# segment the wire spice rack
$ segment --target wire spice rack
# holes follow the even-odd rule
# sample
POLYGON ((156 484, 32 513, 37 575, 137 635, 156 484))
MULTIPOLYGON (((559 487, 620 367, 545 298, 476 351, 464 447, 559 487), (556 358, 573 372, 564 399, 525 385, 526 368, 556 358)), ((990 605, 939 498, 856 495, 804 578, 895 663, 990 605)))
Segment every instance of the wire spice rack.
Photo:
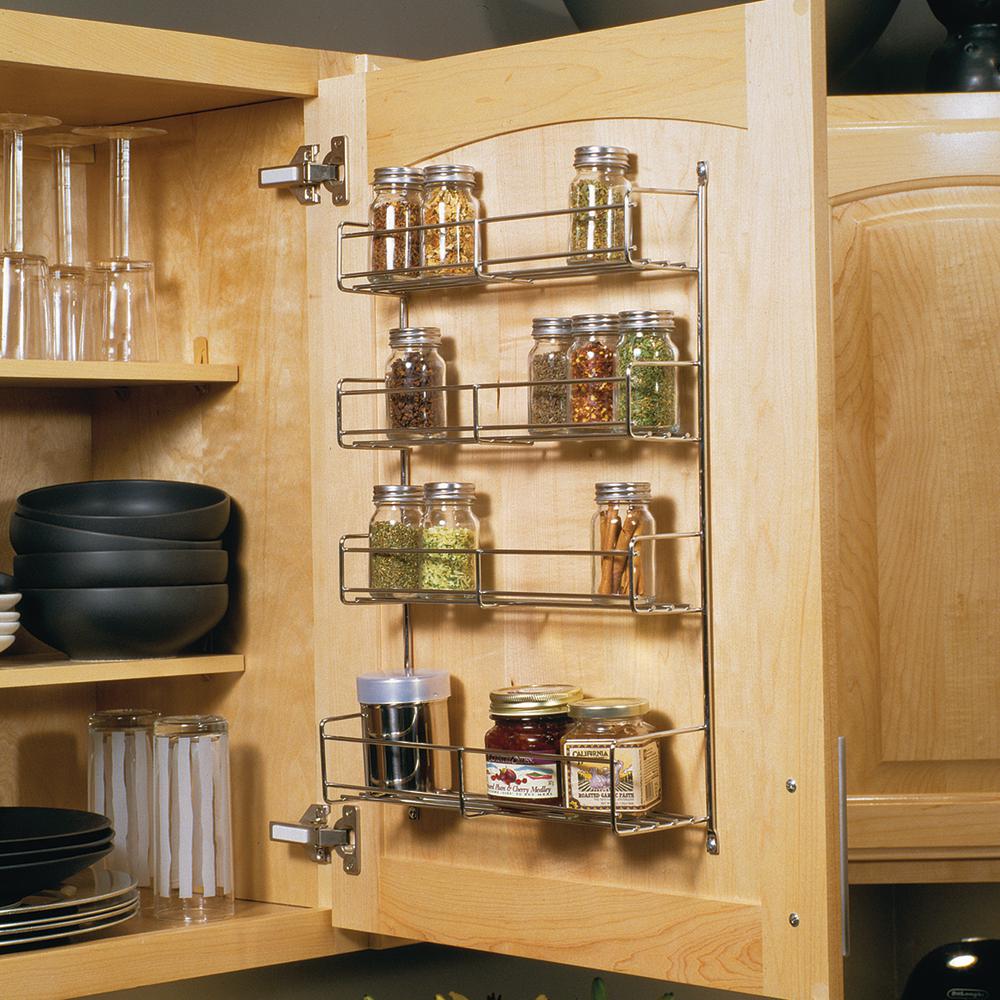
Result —
MULTIPOLYGON (((517 607, 692 616, 700 625, 704 717, 700 723, 642 737, 659 742, 681 735, 701 733, 704 741, 705 808, 702 814, 683 815, 666 812, 623 814, 616 801, 614 782, 607 812, 584 812, 564 806, 498 802, 470 787, 468 758, 486 754, 480 747, 428 744, 351 735, 342 731, 348 723, 360 723, 360 714, 329 717, 320 723, 324 799, 329 803, 361 800, 449 810, 466 817, 497 815, 602 827, 620 836, 703 826, 709 854, 719 853, 713 746, 713 666, 708 401, 707 222, 708 165, 702 161, 696 166, 696 189, 632 188, 636 195, 693 199, 697 208, 697 263, 643 255, 637 243, 637 202, 628 196, 623 205, 560 209, 380 230, 359 222, 341 222, 337 235, 337 285, 344 292, 398 297, 401 326, 407 326, 409 293, 467 286, 510 287, 541 281, 570 281, 583 277, 645 272, 697 281, 696 351, 693 361, 635 362, 621 377, 471 383, 418 390, 456 394, 469 420, 426 432, 351 425, 344 414, 347 399, 376 398, 414 389, 388 389, 383 379, 345 378, 337 386, 337 439, 342 448, 400 450, 400 483, 410 483, 411 448, 470 444, 529 445, 544 441, 595 440, 647 441, 695 447, 698 465, 698 524, 691 530, 634 537, 625 553, 628 593, 613 595, 573 592, 506 589, 488 586, 496 559, 622 558, 623 552, 563 549, 382 549, 370 547, 368 535, 350 534, 340 538, 340 600, 351 605, 401 604, 405 671, 413 672, 411 606, 415 604, 458 604, 490 609, 517 607), (575 385, 614 382, 626 397, 625 419, 598 425, 534 425, 489 419, 483 397, 539 385, 575 385), (530 220, 567 219, 581 211, 592 213, 608 210, 623 211, 624 243, 600 250, 605 259, 577 263, 568 250, 490 257, 484 253, 486 229, 530 220), (332 744, 360 746, 365 753, 395 748, 446 755, 453 760, 454 787, 432 791, 351 784, 333 779, 332 744), (473 259, 456 275, 454 264, 407 267, 407 276, 385 270, 348 270, 346 247, 381 237, 461 225, 473 228, 473 259), (413 554, 418 557, 443 553, 470 556, 475 566, 474 588, 462 591, 381 591, 349 582, 348 560, 360 556, 413 554), (645 365, 690 370, 695 378, 695 425, 688 433, 676 434, 667 428, 637 426, 632 419, 633 373, 645 365), (694 539, 699 549, 699 594, 690 602, 637 593, 636 544, 678 543, 694 539)), ((567 763, 565 755, 532 753, 532 757, 567 763)), ((617 745, 611 745, 607 762, 613 772, 617 745)))

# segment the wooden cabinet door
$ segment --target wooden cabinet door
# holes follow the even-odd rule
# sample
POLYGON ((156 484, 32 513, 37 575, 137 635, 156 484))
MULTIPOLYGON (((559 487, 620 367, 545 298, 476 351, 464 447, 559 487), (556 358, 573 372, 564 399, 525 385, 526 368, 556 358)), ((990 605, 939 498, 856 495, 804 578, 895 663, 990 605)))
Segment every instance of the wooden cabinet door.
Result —
POLYGON ((1000 183, 995 173, 1000 147, 998 95, 958 95, 831 100, 830 157, 836 351, 839 527, 841 554, 839 587, 842 725, 848 741, 852 878, 860 881, 975 880, 1000 878, 1000 674, 1000 474, 995 457, 1000 446, 1000 348, 996 337, 1000 291, 1000 183))
MULTIPOLYGON (((352 930, 588 966, 772 997, 837 997, 841 991, 834 748, 826 700, 832 663, 824 620, 825 553, 830 507, 828 270, 822 63, 823 16, 801 0, 765 2, 326 81, 306 113, 309 141, 350 136, 351 205, 309 209, 315 607, 318 703, 329 716, 357 711, 354 677, 364 671, 402 667, 401 609, 339 604, 338 537, 367 528, 372 483, 399 481, 397 454, 337 448, 337 380, 381 375, 387 355, 387 329, 399 321, 393 302, 339 291, 335 279, 337 225, 366 218, 372 167, 444 160, 476 165, 487 214, 501 215, 565 207, 575 145, 610 142, 633 150, 640 187, 692 188, 699 160, 709 163, 708 281, 714 608, 714 736, 719 852, 711 855, 701 826, 623 839, 597 829, 423 809, 416 820, 403 807, 361 803, 360 875, 333 871, 328 887, 336 924, 352 930)), ((699 633, 669 617, 421 606, 413 611, 416 667, 450 670, 452 741, 482 746, 491 687, 572 679, 590 692, 648 696, 658 725, 681 726, 704 716, 699 633)), ((418 448, 411 459, 413 481, 460 479, 477 483, 485 535, 497 546, 588 548, 595 480, 652 480, 663 530, 681 529, 697 509, 696 463, 682 449, 616 441, 613 445, 418 448)), ((452 383, 523 379, 532 316, 657 307, 675 309, 682 351, 692 351, 697 284, 650 275, 612 275, 599 279, 414 294, 409 322, 443 328, 452 383)), ((681 812, 704 807, 706 742, 702 732, 673 742, 665 757, 666 805, 681 812)), ((647 197, 641 207, 642 241, 673 240, 692 252, 693 209, 662 211, 647 197)), ((362 782, 362 759, 337 750, 338 778, 362 782)), ((693 572, 689 556, 677 556, 673 573, 683 582, 693 572)))

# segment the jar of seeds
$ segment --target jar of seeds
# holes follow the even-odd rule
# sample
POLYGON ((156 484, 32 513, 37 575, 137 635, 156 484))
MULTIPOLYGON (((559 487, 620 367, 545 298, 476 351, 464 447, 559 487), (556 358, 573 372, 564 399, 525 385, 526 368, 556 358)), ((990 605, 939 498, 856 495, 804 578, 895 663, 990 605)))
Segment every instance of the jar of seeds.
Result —
POLYGON ((574 165, 577 172, 571 184, 569 200, 570 208, 577 209, 593 207, 593 211, 574 212, 571 221, 569 264, 586 264, 598 262, 620 262, 625 260, 625 202, 631 191, 631 184, 626 175, 629 165, 629 151, 622 146, 579 146, 574 153, 574 165))
POLYGON ((423 549, 430 550, 423 553, 421 564, 421 582, 423 590, 461 591, 473 594, 476 590, 476 560, 474 552, 464 551, 451 553, 446 550, 475 550, 479 544, 479 521, 471 509, 476 496, 474 483, 436 482, 424 486, 424 513, 422 523, 422 537, 423 549))
MULTIPOLYGON (((375 169, 373 179, 373 198, 369 211, 369 220, 373 230, 394 230, 421 225, 423 174, 422 168, 389 166, 375 169)), ((372 281, 376 282, 411 277, 421 261, 421 230, 410 232, 396 232, 372 236, 371 243, 370 271, 387 273, 373 275, 372 281)))
MULTIPOLYGON (((651 488, 649 482, 604 482, 595 484, 595 498, 597 510, 592 519, 591 548, 607 554, 593 557, 593 594, 611 597, 627 597, 630 592, 629 549, 633 539, 656 534, 656 524, 649 507, 651 488)), ((633 565, 634 591, 638 598, 650 598, 655 592, 654 541, 642 541, 635 544, 633 565)))
MULTIPOLYGON (((369 525, 369 548, 378 550, 419 549, 422 543, 423 487, 418 485, 379 484, 374 486, 373 495, 375 510, 369 525)), ((369 559, 369 586, 371 590, 382 592, 382 596, 407 597, 407 591, 420 589, 420 552, 371 552, 369 559)))
POLYGON ((624 422, 631 419, 631 427, 645 430, 656 429, 674 435, 679 434, 677 368, 637 364, 641 362, 666 362, 678 360, 679 353, 670 336, 675 327, 672 310, 632 310, 619 313, 621 337, 618 347, 617 375, 624 378, 630 370, 630 394, 624 384, 619 384, 618 419, 624 422))
MULTIPOLYGON (((439 223, 458 223, 478 219, 480 212, 479 202, 473 193, 475 181, 474 168, 467 165, 433 164, 424 168, 423 224, 428 225, 439 223)), ((424 264, 432 270, 426 272, 428 277, 473 275, 475 227, 470 224, 445 226, 424 230, 424 264)))
MULTIPOLYGON (((529 380, 533 383, 570 379, 569 350, 574 337, 570 318, 535 318, 532 323, 533 344, 528 357, 529 380)), ((563 434, 570 419, 570 384, 547 385, 537 384, 529 387, 529 411, 528 420, 532 433, 551 434, 563 434)))
MULTIPOLYGON (((616 314, 582 314, 572 318, 573 339, 569 353, 571 379, 614 378, 616 373, 619 332, 619 322, 616 314)), ((571 385, 571 419, 574 424, 606 424, 615 420, 616 385, 613 381, 603 382, 584 382, 571 385)), ((591 429, 598 433, 607 433, 611 428, 596 426, 591 429)))
POLYGON ((440 329, 432 327, 407 327, 391 329, 388 334, 392 351, 385 373, 386 398, 388 437, 394 440, 418 440, 443 436, 446 419, 445 394, 444 390, 446 366, 439 352, 441 340, 440 329))

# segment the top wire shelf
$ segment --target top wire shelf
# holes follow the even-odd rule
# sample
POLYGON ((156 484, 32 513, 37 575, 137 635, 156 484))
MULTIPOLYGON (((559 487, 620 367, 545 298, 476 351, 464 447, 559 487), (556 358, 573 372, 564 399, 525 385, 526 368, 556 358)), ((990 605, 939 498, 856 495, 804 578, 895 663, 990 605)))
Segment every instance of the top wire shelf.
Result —
MULTIPOLYGON (((451 222, 440 222, 379 230, 364 222, 341 221, 337 230, 337 286, 344 292, 401 296, 416 291, 469 286, 502 286, 621 273, 650 272, 677 277, 698 275, 700 269, 687 261, 643 255, 637 241, 637 195, 653 197, 663 196, 698 199, 707 181, 707 171, 699 164, 697 189, 636 187, 622 204, 568 208, 494 216, 451 222), (581 213, 595 214, 621 211, 623 223, 623 243, 584 253, 567 249, 491 257, 486 254, 487 230, 505 228, 508 236, 514 224, 536 220, 569 220, 581 213), (357 259, 361 254, 351 254, 347 247, 360 241, 368 252, 373 240, 436 231, 461 227, 472 230, 472 259, 458 263, 408 266, 403 270, 349 270, 348 258, 357 259)), ((371 260, 370 252, 364 253, 364 260, 371 260)))

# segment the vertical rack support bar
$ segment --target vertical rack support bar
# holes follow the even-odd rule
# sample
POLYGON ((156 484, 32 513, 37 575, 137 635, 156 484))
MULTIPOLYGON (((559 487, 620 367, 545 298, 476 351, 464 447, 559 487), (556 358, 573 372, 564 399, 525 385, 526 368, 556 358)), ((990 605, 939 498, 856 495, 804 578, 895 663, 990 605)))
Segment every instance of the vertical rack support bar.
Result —
POLYGON ((698 484, 699 488, 699 529, 701 538, 702 650, 705 738, 705 769, 707 832, 706 844, 709 854, 719 854, 716 802, 714 746, 714 727, 713 610, 711 568, 712 558, 710 524, 710 438, 708 388, 709 383, 707 273, 708 226, 707 207, 708 163, 700 160, 697 165, 697 355, 699 362, 697 399, 699 438, 698 484))
MULTIPOLYGON (((413 635, 411 612, 411 605, 407 603, 402 608, 403 665, 405 674, 411 676, 414 672, 413 635)), ((405 448, 400 450, 400 485, 409 485, 411 480, 411 451, 405 448)), ((405 297, 401 297, 401 322, 403 322, 402 314, 405 297)))

